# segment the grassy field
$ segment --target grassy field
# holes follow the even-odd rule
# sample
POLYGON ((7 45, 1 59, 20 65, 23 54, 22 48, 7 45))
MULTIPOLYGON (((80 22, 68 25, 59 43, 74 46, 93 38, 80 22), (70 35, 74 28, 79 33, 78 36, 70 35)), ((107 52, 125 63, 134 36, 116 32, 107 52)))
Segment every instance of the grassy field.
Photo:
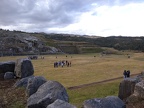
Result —
MULTIPOLYGON (((60 82, 66 88, 73 86, 76 86, 104 80, 118 77, 122 76, 124 70, 130 70, 132 75, 133 74, 143 72, 144 68, 144 53, 130 53, 131 58, 128 58, 127 53, 118 55, 105 55, 101 56, 100 54, 88 54, 68 55, 49 55, 43 56, 46 58, 44 59, 32 60, 35 72, 35 76, 43 76, 48 80, 54 80, 60 82), (62 60, 66 60, 71 61, 72 64, 70 68, 65 66, 62 68, 63 67, 54 68, 53 62, 60 61, 62 60)), ((73 90, 66 89, 70 98, 70 102, 78 107, 82 105, 83 101, 88 99, 100 97, 104 97, 110 95, 116 95, 118 94, 118 90, 119 84, 122 79, 121 80, 117 80, 113 82, 105 83, 86 87, 73 90)), ((22 57, 16 56, 18 57, 15 56, 11 57, 0 57, 0 62, 6 61, 15 60, 19 58, 25 58, 25 56, 20 56, 22 57)))

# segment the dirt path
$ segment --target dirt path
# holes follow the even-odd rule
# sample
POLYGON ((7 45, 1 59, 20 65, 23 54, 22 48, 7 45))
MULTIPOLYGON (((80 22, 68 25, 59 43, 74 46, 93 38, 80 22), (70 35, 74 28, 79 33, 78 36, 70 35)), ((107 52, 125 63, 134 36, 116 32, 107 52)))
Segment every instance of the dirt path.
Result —
MULTIPOLYGON (((121 79, 123 79, 123 77, 116 77, 118 78, 114 78, 100 81, 86 84, 84 84, 76 86, 68 87, 69 91, 70 90, 76 89, 89 86, 103 83, 116 80, 121 79)), ((139 73, 135 74, 131 74, 131 76, 135 76, 141 74, 139 73)))

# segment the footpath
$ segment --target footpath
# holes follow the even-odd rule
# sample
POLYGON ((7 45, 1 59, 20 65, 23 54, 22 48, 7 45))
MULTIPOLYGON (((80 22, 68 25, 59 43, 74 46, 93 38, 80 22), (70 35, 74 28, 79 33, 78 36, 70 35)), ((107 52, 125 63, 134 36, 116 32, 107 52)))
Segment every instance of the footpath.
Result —
MULTIPOLYGON (((69 91, 70 90, 76 89, 89 86, 99 84, 108 82, 120 79, 123 79, 123 76, 115 78, 99 81, 86 84, 84 84, 76 86, 68 87, 69 91)), ((139 73, 135 74, 131 74, 131 76, 135 76, 141 74, 139 73)))

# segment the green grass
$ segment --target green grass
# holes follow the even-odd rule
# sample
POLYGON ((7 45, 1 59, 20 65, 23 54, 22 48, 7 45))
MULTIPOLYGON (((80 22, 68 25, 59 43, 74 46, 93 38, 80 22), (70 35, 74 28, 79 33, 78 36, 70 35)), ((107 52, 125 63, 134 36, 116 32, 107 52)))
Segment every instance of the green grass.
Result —
POLYGON ((82 47, 81 50, 82 53, 99 53, 103 51, 105 51, 101 48, 97 47, 82 47))
MULTIPOLYGON (((67 54, 61 55, 45 55, 45 59, 32 60, 35 72, 35 76, 43 76, 48 80, 55 80, 59 82, 67 89, 70 99, 70 103, 71 103, 79 107, 82 105, 83 101, 88 99, 100 97, 104 97, 110 95, 118 95, 118 88, 120 80, 113 82, 104 84, 100 84, 92 86, 90 86, 75 90, 68 90, 67 88, 72 86, 76 86, 104 80, 118 77, 122 77, 123 72, 125 69, 131 71, 131 74, 134 74, 139 73, 144 70, 144 53, 130 53, 128 52, 131 56, 130 60, 127 56, 127 52, 122 53, 120 55, 116 54, 111 54, 102 56, 98 53, 84 54, 79 54, 71 55, 67 54), (67 60, 72 62, 72 66, 70 67, 61 67, 55 68, 53 67, 53 63, 62 60, 67 60)), ((25 58, 26 56, 15 56, 11 57, 0 57, 0 61, 6 61, 15 60, 19 58, 25 58)))
POLYGON ((112 95, 115 96, 119 95, 118 94, 118 92, 120 80, 118 80, 114 82, 100 84, 86 87, 81 88, 72 90, 67 90, 70 98, 70 103, 78 107, 79 108, 81 108, 82 104, 85 100, 96 98, 100 98, 112 95))

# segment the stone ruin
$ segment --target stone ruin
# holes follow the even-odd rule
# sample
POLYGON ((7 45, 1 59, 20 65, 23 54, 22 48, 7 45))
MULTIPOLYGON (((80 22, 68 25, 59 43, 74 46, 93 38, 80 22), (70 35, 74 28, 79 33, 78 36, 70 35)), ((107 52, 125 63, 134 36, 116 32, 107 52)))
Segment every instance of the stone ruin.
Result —
POLYGON ((76 108, 75 106, 70 104, 69 102, 69 98, 67 93, 66 90, 63 85, 56 81, 46 80, 44 77, 40 76, 34 76, 34 69, 30 59, 26 58, 22 59, 18 59, 14 62, 15 61, 1 62, 0 65, 0 78, 2 78, 5 80, 17 78, 19 79, 14 85, 14 87, 24 87, 26 91, 26 95, 28 96, 27 103, 27 108, 57 108, 55 107, 64 108, 76 108))
MULTIPOLYGON (((1 62, 0 65, 0 78, 4 78, 6 80, 15 78, 19 78, 19 79, 14 85, 14 87, 24 87, 26 92, 27 97, 28 95, 27 104, 27 108, 75 108, 77 107, 69 103, 69 97, 66 90, 63 85, 56 81, 46 80, 44 77, 40 76, 34 76, 34 69, 30 59, 19 59, 15 61, 17 62, 10 61, 6 62, 1 62)), ((102 98, 97 98, 86 100, 82 103, 82 108, 144 108, 144 81, 143 79, 144 75, 142 72, 142 74, 134 78, 127 78, 122 81, 119 86, 119 92, 118 96, 109 96, 102 98)))
POLYGON ((119 86, 119 92, 118 97, 126 103, 127 107, 128 108, 144 108, 144 72, 141 73, 141 74, 133 78, 127 78, 122 81, 119 86))

